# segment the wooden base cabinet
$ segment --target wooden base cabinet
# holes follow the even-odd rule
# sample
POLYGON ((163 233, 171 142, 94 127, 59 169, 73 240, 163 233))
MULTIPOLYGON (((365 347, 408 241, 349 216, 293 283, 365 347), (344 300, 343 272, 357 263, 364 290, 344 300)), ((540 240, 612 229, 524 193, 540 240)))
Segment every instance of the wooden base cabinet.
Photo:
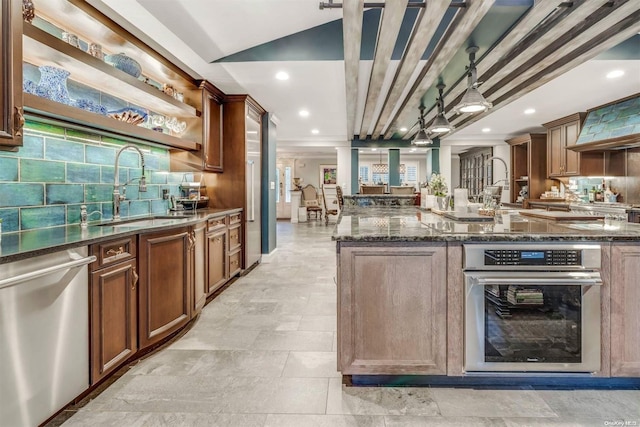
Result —
POLYGON ((207 292, 209 295, 222 286, 228 280, 227 253, 227 228, 223 228, 207 234, 208 260, 208 269, 207 292))
POLYGON ((91 385, 95 384, 120 366, 138 350, 137 317, 137 285, 135 236, 124 239, 93 245, 91 251, 99 258, 91 267, 90 302, 90 325, 91 385))
POLYGON ((338 259, 338 369, 345 375, 369 374, 374 375, 390 374, 447 375, 446 353, 447 349, 447 261, 445 244, 421 245, 388 245, 376 247, 340 244, 338 259))
POLYGON ((191 261, 191 249, 193 242, 191 231, 187 226, 162 232, 143 234, 139 235, 139 273, 140 277, 139 292, 139 340, 140 348, 144 348, 154 344, 184 326, 191 319, 191 282, 189 273, 191 261))
POLYGON ((640 286, 638 281, 640 276, 640 246, 636 244, 620 244, 612 244, 611 255, 611 303, 610 307, 611 319, 611 377, 640 377, 640 286))

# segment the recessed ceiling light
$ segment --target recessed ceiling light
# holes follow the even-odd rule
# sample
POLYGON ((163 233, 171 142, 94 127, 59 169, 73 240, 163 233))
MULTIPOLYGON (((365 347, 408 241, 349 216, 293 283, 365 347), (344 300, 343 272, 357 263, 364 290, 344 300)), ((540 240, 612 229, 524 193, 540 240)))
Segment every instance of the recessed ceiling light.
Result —
POLYGON ((414 148, 410 148, 412 149, 409 151, 414 152, 418 149, 414 148))
POLYGON ((615 70, 608 72, 606 76, 608 79, 612 79, 621 77, 625 74, 624 70, 615 70))
POLYGON ((372 148, 371 151, 377 151, 377 148, 372 148))
POLYGON ((363 150, 359 150, 359 153, 363 153, 364 151, 363 150))
POLYGON ((313 134, 319 134, 319 130, 317 129, 312 129, 311 132, 313 134))
POLYGON ((338 150, 338 147, 335 147, 335 150, 338 150))
POLYGON ((304 109, 299 111, 299 115, 302 117, 308 117, 310 113, 309 112, 308 110, 304 110, 304 109))
POLYGON ((399 129, 401 132, 406 132, 407 130, 407 128, 405 127, 403 127, 399 129))
POLYGON ((289 74, 283 71, 280 71, 275 75, 276 79, 284 81, 289 79, 289 74))
POLYGON ((488 128, 482 128, 482 130, 480 130, 484 133, 487 133, 491 131, 491 129, 487 127, 488 128))
POLYGON ((529 108, 525 110, 524 109, 524 114, 531 115, 529 114, 533 114, 537 111, 533 108, 529 108))

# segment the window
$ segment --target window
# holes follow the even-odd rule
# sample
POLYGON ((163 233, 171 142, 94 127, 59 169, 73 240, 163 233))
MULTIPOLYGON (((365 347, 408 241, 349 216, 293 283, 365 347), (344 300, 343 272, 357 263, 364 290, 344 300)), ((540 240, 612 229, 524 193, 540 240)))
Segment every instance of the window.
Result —
POLYGON ((284 181, 285 185, 285 203, 291 203, 291 185, 292 181, 291 172, 291 168, 292 167, 289 166, 285 167, 285 174, 284 172, 285 177, 284 181))
POLYGON ((381 182, 384 183, 388 183, 388 173, 372 173, 372 179, 374 184, 377 184, 381 182))
POLYGON ((360 166, 359 167, 359 178, 361 182, 365 183, 370 181, 369 174, 369 166, 367 165, 362 165, 360 166))

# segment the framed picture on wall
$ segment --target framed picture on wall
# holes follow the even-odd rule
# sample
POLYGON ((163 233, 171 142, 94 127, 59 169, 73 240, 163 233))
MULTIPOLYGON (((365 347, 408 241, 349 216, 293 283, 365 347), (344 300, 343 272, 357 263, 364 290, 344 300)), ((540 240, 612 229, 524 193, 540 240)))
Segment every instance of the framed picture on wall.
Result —
POLYGON ((320 181, 321 185, 330 184, 337 184, 337 165, 320 165, 320 181))

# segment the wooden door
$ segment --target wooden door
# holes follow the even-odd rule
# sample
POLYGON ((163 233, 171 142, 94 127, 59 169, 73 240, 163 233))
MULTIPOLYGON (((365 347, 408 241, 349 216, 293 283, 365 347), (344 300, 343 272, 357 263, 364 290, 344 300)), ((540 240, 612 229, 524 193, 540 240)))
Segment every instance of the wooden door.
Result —
POLYGON ((192 235, 194 240, 193 245, 193 252, 191 260, 192 272, 190 276, 192 281, 193 303, 192 312, 192 316, 201 311, 205 304, 207 295, 207 286, 206 277, 207 263, 206 252, 207 248, 206 229, 207 222, 203 222, 194 227, 192 235))
POLYGON ((580 126, 580 121, 576 121, 564 125, 564 146, 565 164, 564 175, 580 175, 580 153, 566 148, 567 147, 575 145, 579 136, 580 126))
POLYGON ((91 384, 95 384, 102 378, 120 366, 137 351, 137 277, 134 259, 107 267, 92 273, 91 277, 90 298, 91 306, 90 310, 91 334, 90 346, 91 364, 91 384))
POLYGON ((564 165, 563 150, 564 152, 563 137, 563 126, 557 126, 548 130, 547 139, 547 152, 548 160, 547 158, 548 172, 549 176, 562 176, 564 165))
POLYGON ((640 377, 640 287, 638 281, 640 277, 640 245, 636 244, 613 244, 611 252, 611 298, 610 305, 611 323, 611 375, 617 377, 640 377))
POLYGON ((22 4, 17 0, 1 0, 0 5, 0 48, 2 52, 2 60, 3 64, 0 68, 0 150, 12 150, 22 145, 24 118, 23 112, 22 67, 22 4))
POLYGON ((428 245, 396 245, 381 247, 351 246, 340 245, 338 296, 338 366, 343 375, 370 374, 426 374, 447 375, 446 353, 447 349, 446 333, 447 299, 446 244, 428 245))
POLYGON ((226 282, 228 278, 227 255, 227 229, 221 229, 216 232, 207 234, 208 258, 208 268, 207 293, 211 294, 226 282))
POLYGON ((191 293, 189 275, 189 262, 190 234, 188 228, 184 227, 163 232, 144 234, 139 235, 139 259, 140 273, 139 296, 140 300, 139 309, 139 338, 140 348, 146 347, 159 341, 185 325, 190 320, 191 306, 191 293))

